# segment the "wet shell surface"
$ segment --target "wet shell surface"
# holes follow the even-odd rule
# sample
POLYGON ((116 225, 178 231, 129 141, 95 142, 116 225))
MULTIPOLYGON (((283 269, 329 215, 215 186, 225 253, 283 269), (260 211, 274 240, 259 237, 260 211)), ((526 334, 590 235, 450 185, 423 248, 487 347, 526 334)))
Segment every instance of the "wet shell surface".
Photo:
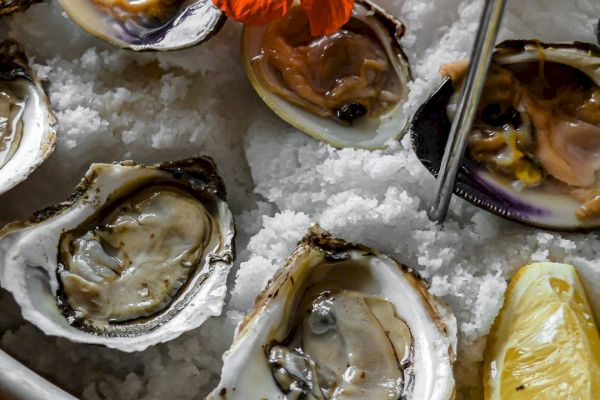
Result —
POLYGON ((213 5, 212 0, 143 0, 139 1, 129 0, 59 0, 60 4, 70 18, 83 29, 89 33, 118 47, 138 51, 152 50, 159 51, 176 50, 196 45, 206 40, 219 31, 226 19, 223 13, 213 5))
MULTIPOLYGON (((597 229, 600 225, 600 216, 580 217, 582 202, 563 190, 549 190, 538 184, 530 186, 517 184, 495 173, 481 163, 476 161, 468 148, 458 175, 454 192, 470 202, 495 214, 524 224, 548 229, 569 231, 597 229)), ((559 65, 555 68, 570 68, 593 84, 600 86, 600 48, 595 45, 577 42, 573 43, 542 43, 538 41, 512 40, 498 44, 493 59, 492 68, 510 65, 514 68, 521 66, 559 65)), ((452 79, 448 76, 420 108, 415 115, 411 127, 411 135, 414 151, 423 164, 433 175, 437 176, 443 156, 451 125, 451 121, 448 115, 449 106, 457 97, 452 79)), ((520 131, 526 120, 531 121, 529 110, 518 109, 515 114, 517 121, 516 132, 520 131)), ((589 147, 591 164, 599 164, 600 155, 597 151, 600 136, 589 143, 589 147)), ((536 126, 531 122, 529 130, 533 130, 532 153, 537 153, 540 145, 536 126)), ((538 174, 539 164, 533 163, 532 170, 537 174, 536 179, 547 177, 554 178, 547 170, 538 174)), ((569 123, 579 124, 579 120, 572 118, 569 123)), ((567 78, 563 72, 559 80, 563 81, 567 78)), ((507 126, 511 127, 514 122, 507 122, 507 126)), ((600 119, 597 113, 592 117, 600 119)))
POLYGON ((308 233, 257 299, 255 306, 238 327, 233 344, 223 357, 224 362, 220 383, 207 398, 212 399, 328 399, 332 398, 448 400, 454 398, 454 381, 452 367, 456 353, 456 321, 449 308, 430 295, 424 282, 410 270, 375 250, 334 238, 314 224, 308 233))
MULTIPOLYGON (((296 19, 286 22, 291 28, 284 31, 282 35, 301 35, 307 43, 297 44, 295 37, 285 38, 291 47, 298 57, 308 57, 303 62, 308 65, 298 69, 295 75, 274 70, 270 60, 288 59, 289 55, 285 53, 271 55, 274 49, 264 44, 271 31, 277 29, 281 21, 259 26, 245 25, 242 34, 242 60, 249 80, 260 97, 279 117, 308 135, 337 147, 352 147, 372 149, 384 148, 387 141, 398 137, 405 132, 408 118, 402 109, 408 95, 408 83, 411 78, 409 63, 399 42, 404 33, 405 28, 403 24, 380 7, 367 0, 357 0, 350 21, 335 34, 318 38, 310 37, 308 25, 298 33, 296 19), (347 89, 346 83, 365 82, 371 75, 381 72, 375 64, 381 64, 381 60, 387 60, 387 77, 373 79, 383 85, 372 91, 379 93, 376 98, 365 101, 364 97, 372 96, 361 83, 353 89, 347 89), (376 113, 370 114, 374 106, 364 107, 367 102, 386 105, 376 113), (366 37, 373 47, 363 54, 361 49, 366 37), (299 94, 312 85, 317 85, 310 94, 299 94), (317 105, 319 101, 335 104, 334 108, 317 105), (339 65, 323 65, 327 62, 344 62, 339 65), (274 93, 273 87, 279 87, 278 93, 274 93), (379 62, 369 58, 379 58, 379 62), (300 81, 305 82, 294 87, 300 81)), ((304 12, 298 7, 283 18, 302 18, 304 12)), ((285 65, 276 68, 291 71, 285 65)), ((366 88, 372 90, 371 82, 366 88)))
POLYGON ((152 345, 173 339, 188 330, 198 327, 209 317, 220 315, 226 292, 226 281, 234 256, 234 226, 232 216, 225 201, 225 188, 210 158, 197 158, 152 165, 144 165, 127 162, 111 164, 93 164, 73 194, 67 201, 41 211, 28 220, 9 224, 0 231, 0 284, 13 294, 25 318, 49 335, 61 336, 75 342, 99 344, 125 351, 140 351, 152 345))
POLYGON ((57 122, 46 94, 41 84, 29 66, 26 57, 19 47, 17 43, 11 40, 0 41, 0 195, 26 179, 54 150, 56 138, 57 122))

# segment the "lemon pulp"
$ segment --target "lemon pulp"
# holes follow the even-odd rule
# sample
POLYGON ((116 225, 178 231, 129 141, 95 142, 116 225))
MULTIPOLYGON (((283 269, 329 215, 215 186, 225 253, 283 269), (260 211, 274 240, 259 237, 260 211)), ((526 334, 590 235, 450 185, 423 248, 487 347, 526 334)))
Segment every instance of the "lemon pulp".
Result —
POLYGON ((537 400, 600 399, 600 338, 584 288, 574 267, 566 264, 550 263, 536 263, 521 268, 510 283, 503 306, 495 322, 489 337, 484 362, 485 399, 537 400))

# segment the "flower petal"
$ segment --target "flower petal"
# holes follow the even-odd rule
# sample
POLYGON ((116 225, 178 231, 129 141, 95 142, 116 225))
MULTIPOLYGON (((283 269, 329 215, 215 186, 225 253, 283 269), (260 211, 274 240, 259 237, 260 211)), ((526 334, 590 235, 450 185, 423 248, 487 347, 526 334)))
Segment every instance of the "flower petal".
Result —
POLYGON ((354 3, 354 0, 301 0, 301 4, 307 14, 310 23, 311 33, 314 36, 328 35, 334 33, 346 23, 350 19, 354 3))
POLYGON ((237 21, 253 25, 266 24, 285 15, 292 4, 294 0, 212 0, 215 6, 221 9, 229 17, 237 21))

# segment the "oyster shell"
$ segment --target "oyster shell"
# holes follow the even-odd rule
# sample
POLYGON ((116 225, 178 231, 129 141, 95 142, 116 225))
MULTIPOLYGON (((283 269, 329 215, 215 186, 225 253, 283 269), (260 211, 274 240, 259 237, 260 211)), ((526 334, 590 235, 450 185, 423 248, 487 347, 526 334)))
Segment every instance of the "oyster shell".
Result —
POLYGON ((220 314, 226 292, 226 281, 234 256, 234 229, 233 220, 224 198, 226 190, 210 158, 194 158, 148 166, 127 162, 115 164, 93 164, 69 200, 36 213, 30 220, 9 224, 0 231, 0 284, 12 293, 22 310, 23 316, 47 334, 65 337, 76 342, 101 344, 124 351, 142 350, 151 345, 173 339, 186 331, 197 327, 209 317, 220 314))
POLYGON ((15 12, 21 11, 25 11, 30 5, 41 1, 43 0, 0 0, 0 16, 5 15, 11 14, 15 12))
POLYGON ((309 135, 338 147, 383 148, 386 141, 396 138, 404 132, 408 118, 403 111, 403 105, 407 98, 410 68, 399 41, 405 32, 402 23, 368 0, 357 0, 350 21, 334 34, 315 38, 310 36, 310 31, 305 12, 298 4, 283 18, 268 25, 258 26, 245 25, 242 34, 242 57, 247 76, 260 97, 282 119, 309 135))
POLYGON ((15 41, 5 40, 0 43, 0 194, 4 193, 27 178, 54 150, 56 138, 57 122, 49 101, 40 82, 28 65, 27 59, 15 41))
POLYGON ((452 364, 455 360, 456 338, 456 321, 449 308, 429 294, 423 281, 410 270, 377 251, 361 245, 354 245, 332 237, 315 224, 258 298, 254 308, 237 328, 233 344, 223 357, 224 363, 220 382, 207 399, 343 399, 347 398, 376 399, 451 399, 454 395, 452 364))
POLYGON ((219 31, 225 21, 225 15, 212 4, 211 0, 72 0, 59 0, 60 4, 71 19, 87 32, 118 47, 138 51, 150 50, 163 51, 180 49, 196 45, 206 40, 219 31))
MULTIPOLYGON (((592 44, 582 43, 542 43, 538 41, 510 40, 497 46, 476 121, 469 140, 469 154, 465 158, 455 186, 455 193, 476 205, 503 217, 526 224, 550 229, 567 230, 593 229, 600 226, 600 196, 594 201, 594 193, 600 194, 598 180, 594 176, 600 167, 600 48, 592 44)), ((442 68, 449 76, 416 113, 411 127, 414 150, 421 161, 435 176, 439 169, 451 124, 449 115, 457 98, 452 78, 456 78, 457 64, 442 68)))

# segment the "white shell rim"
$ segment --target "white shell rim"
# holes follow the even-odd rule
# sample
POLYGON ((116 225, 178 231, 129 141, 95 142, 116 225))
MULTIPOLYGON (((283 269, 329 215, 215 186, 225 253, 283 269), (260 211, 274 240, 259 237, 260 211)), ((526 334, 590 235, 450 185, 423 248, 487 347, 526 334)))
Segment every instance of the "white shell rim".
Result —
MULTIPOLYGON (((30 174, 46 160, 54 151, 57 137, 58 123, 47 95, 40 81, 28 65, 14 65, 22 73, 12 79, 3 79, 4 82, 23 80, 28 87, 29 97, 26 102, 26 110, 23 118, 34 118, 35 124, 25 122, 23 129, 23 136, 15 153, 4 166, 0 167, 0 195, 6 192, 28 178, 30 174)), ((0 45, 2 51, 7 46, 16 46, 16 57, 23 58, 17 62, 28 62, 15 41, 5 40, 0 45)))
MULTIPOLYGON (((243 66, 251 84, 259 96, 276 115, 299 130, 319 140, 339 148, 349 147, 362 148, 369 150, 385 149, 387 141, 399 138, 407 130, 409 118, 404 112, 404 100, 400 102, 384 115, 380 117, 381 123, 378 128, 365 133, 362 126, 345 127, 334 121, 314 115, 292 104, 272 93, 262 86, 252 67, 251 62, 267 26, 263 25, 259 26, 244 25, 241 38, 241 54, 243 66), (362 135, 357 139, 353 139, 351 135, 362 135)), ((404 31, 404 27, 401 23, 367 0, 360 0, 356 3, 361 4, 373 12, 373 17, 378 19, 385 18, 396 27, 396 32, 386 32, 391 38, 388 53, 397 55, 398 67, 408 83, 411 78, 409 62, 400 45, 399 41, 404 31)))
MULTIPOLYGON (((21 308, 23 317, 49 335, 64 337, 74 342, 103 345, 123 351, 141 351, 152 345, 174 339, 185 332, 198 327, 209 317, 220 315, 226 294, 226 280, 234 258, 234 239, 235 231, 233 218, 219 190, 214 188, 222 184, 218 175, 213 176, 220 181, 213 187, 221 201, 217 203, 223 238, 222 246, 208 253, 185 289, 160 315, 171 314, 147 331, 132 331, 131 335, 107 336, 82 330, 68 323, 67 319, 58 306, 56 297, 60 285, 56 276, 58 243, 61 232, 74 228, 91 216, 108 201, 108 197, 129 180, 138 180, 168 177, 169 172, 159 168, 164 167, 166 163, 150 166, 124 162, 112 164, 93 164, 69 200, 36 213, 30 220, 11 223, 0 230, 0 285, 12 293, 21 308)), ((182 161, 200 160, 196 158, 182 161)))
POLYGON ((106 24, 98 22, 104 18, 109 19, 113 18, 93 5, 91 0, 57 0, 70 19, 89 34, 117 47, 134 51, 171 51, 180 50, 200 44, 209 39, 219 31, 227 19, 224 13, 213 5, 210 0, 189 0, 181 7, 185 7, 174 18, 174 25, 169 29, 159 27, 158 31, 164 30, 165 37, 172 35, 168 38, 154 41, 150 40, 144 43, 142 38, 138 38, 142 43, 130 43, 126 39, 118 37, 118 32, 106 24), (197 26, 203 22, 203 16, 195 14, 197 8, 205 8, 210 15, 208 24, 198 31, 197 26), (185 21, 186 13, 191 9, 191 15, 187 17, 189 21, 185 21))
POLYGON ((448 400, 454 397, 455 384, 452 368, 456 353, 456 320, 449 307, 441 303, 428 293, 423 281, 415 274, 393 260, 368 247, 352 244, 332 237, 316 225, 312 225, 308 234, 272 278, 266 288, 257 298, 255 307, 238 326, 232 346, 223 356, 224 363, 220 383, 207 398, 212 400, 257 398, 272 399, 285 399, 285 395, 275 382, 267 363, 265 348, 276 337, 286 334, 287 324, 285 320, 290 317, 288 299, 300 284, 302 274, 311 275, 321 264, 342 265, 349 258, 366 258, 370 260, 369 269, 377 272, 378 277, 373 279, 374 284, 366 288, 368 293, 378 287, 391 302, 398 305, 398 298, 403 297, 405 307, 397 307, 398 314, 405 319, 403 312, 414 315, 406 320, 410 328, 419 330, 415 334, 417 368, 423 367, 421 379, 418 384, 420 389, 414 391, 416 398, 426 398, 430 400, 448 400))

